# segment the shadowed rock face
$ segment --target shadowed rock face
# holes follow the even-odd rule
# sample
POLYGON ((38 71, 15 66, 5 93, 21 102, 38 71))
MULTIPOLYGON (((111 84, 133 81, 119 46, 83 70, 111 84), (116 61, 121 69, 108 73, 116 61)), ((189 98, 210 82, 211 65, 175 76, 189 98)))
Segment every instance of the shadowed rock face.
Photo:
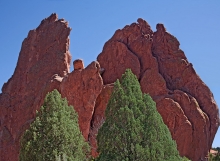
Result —
POLYGON ((194 161, 205 160, 212 143, 219 124, 218 108, 209 89, 202 81, 196 73, 184 54, 179 48, 179 42, 175 37, 168 33, 162 24, 157 24, 157 31, 153 32, 147 22, 138 18, 138 23, 134 23, 121 29, 116 31, 112 38, 105 44, 102 53, 97 56, 98 62, 93 62, 85 69, 82 60, 78 60, 74 61, 74 71, 69 71, 71 57, 69 51, 69 37, 70 29, 66 21, 62 19, 58 21, 56 13, 51 16, 41 22, 38 28, 29 32, 28 36, 23 42, 16 69, 13 75, 3 87, 0 96, 0 160, 7 161, 18 161, 19 141, 20 137, 24 131, 35 118, 35 114, 42 104, 46 94, 54 89, 58 89, 62 96, 67 98, 69 105, 73 105, 79 116, 79 125, 85 140, 89 140, 92 151, 92 155, 96 157, 98 155, 97 150, 96 135, 105 118, 105 110, 113 88, 112 84, 116 79, 120 78, 127 68, 130 68, 137 77, 140 83, 142 91, 150 94, 157 104, 157 108, 177 144, 180 154, 189 158, 194 161))
POLYGON ((122 30, 117 30, 113 36, 105 45, 103 50, 97 58, 101 66, 105 71, 103 75, 103 83, 112 83, 122 75, 125 71, 125 69, 130 68, 136 75, 140 82, 141 88, 144 93, 149 93, 156 102, 158 110, 169 129, 173 138, 176 142, 181 155, 189 158, 194 161, 205 160, 219 125, 219 117, 218 108, 215 102, 212 94, 208 87, 204 84, 193 68, 191 63, 189 63, 185 55, 181 49, 179 49, 179 42, 175 37, 168 33, 162 24, 157 24, 157 31, 153 32, 147 22, 141 19, 138 19, 138 23, 134 23, 129 26, 125 26, 122 30))
POLYGON ((99 128, 101 127, 105 120, 105 112, 108 102, 109 99, 113 90, 114 84, 107 84, 109 85, 104 85, 101 92, 96 100, 96 104, 95 105, 93 117, 91 121, 91 124, 89 136, 89 140, 91 148, 91 153, 93 157, 97 157, 98 156, 97 147, 97 142, 96 137, 98 133, 99 128))

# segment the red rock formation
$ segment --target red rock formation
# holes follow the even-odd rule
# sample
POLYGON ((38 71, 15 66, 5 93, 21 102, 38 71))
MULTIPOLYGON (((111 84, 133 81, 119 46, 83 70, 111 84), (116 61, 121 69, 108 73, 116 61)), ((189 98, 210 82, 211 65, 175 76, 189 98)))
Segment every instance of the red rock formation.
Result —
POLYGON ((35 29, 30 31, 27 38, 23 41, 16 69, 15 69, 14 73, 7 83, 6 82, 2 88, 2 92, 0 95, 0 161, 18 161, 19 145, 19 139, 21 135, 35 116, 35 112, 39 109, 47 92, 55 88, 59 88, 59 82, 50 83, 51 77, 55 74, 62 76, 64 76, 64 72, 69 72, 70 61, 71 57, 69 53, 69 39, 70 29, 66 21, 62 20, 58 20, 56 14, 52 14, 51 16, 43 20, 39 26, 35 29))
POLYGON ((84 69, 84 65, 82 60, 80 59, 78 59, 73 62, 74 70, 77 70, 84 69))
POLYGON ((99 55, 97 60, 103 63, 102 64, 102 68, 107 69, 108 69, 107 73, 106 75, 105 71, 102 76, 103 78, 104 84, 108 84, 113 82, 122 75, 125 71, 127 67, 131 68, 134 74, 138 77, 139 77, 140 71, 140 64, 138 59, 122 42, 118 41, 112 41, 110 42, 105 44, 103 52, 104 53, 99 55), (125 65, 123 64, 127 64, 127 66, 123 66, 125 65), (109 72, 112 74, 108 74, 109 72), (102 62, 106 62, 107 63, 104 63, 102 62))
POLYGON ((18 160, 19 146, 19 141, 20 137, 24 131, 34 119, 36 110, 40 108, 46 94, 54 89, 58 89, 64 97, 68 99, 69 105, 73 105, 79 116, 79 125, 84 137, 90 142, 92 149, 92 156, 98 156, 97 150, 96 135, 105 117, 105 109, 113 88, 111 84, 124 73, 127 68, 131 69, 140 81, 142 91, 151 95, 156 102, 158 110, 176 142, 181 155, 185 156, 194 161, 204 160, 210 148, 219 124, 218 108, 209 89, 202 81, 196 73, 184 54, 179 48, 179 43, 177 39, 166 31, 163 25, 157 24, 157 31, 153 32, 147 22, 138 18, 138 23, 134 23, 126 27, 121 30, 117 30, 114 35, 105 45, 102 52, 97 58, 98 62, 92 62, 85 70, 82 60, 74 61, 74 71, 69 74, 70 61, 71 57, 69 51, 69 37, 70 29, 66 21, 57 19, 57 15, 53 14, 41 22, 40 26, 34 30, 30 31, 27 38, 23 42, 16 69, 13 75, 3 87, 0 96, 0 160, 7 161, 14 161, 18 160))
POLYGON ((177 102, 170 98, 163 98, 158 100, 157 101, 157 109, 158 111, 161 115, 165 124, 167 125, 170 130, 172 137, 175 138, 176 141, 178 145, 178 149, 180 150, 181 148, 181 155, 185 156, 189 153, 188 148, 192 148, 188 146, 192 143, 193 138, 191 134, 192 132, 191 124, 187 117, 185 116, 184 112, 178 102, 177 102), (187 136, 189 137, 184 137, 187 136))
POLYGON ((90 127, 90 123, 93 115, 95 104, 96 99, 100 93, 102 89, 103 84, 102 79, 99 73, 100 67, 99 63, 97 62, 92 62, 87 68, 80 70, 75 70, 66 77, 63 80, 60 87, 61 87, 61 91, 60 91, 62 96, 67 98, 69 105, 73 105, 74 108, 78 114, 79 124, 80 129, 85 139, 88 140, 88 138, 90 127))
POLYGON ((79 116, 79 126, 85 139, 88 140, 91 121, 93 115, 96 99, 101 92, 103 86, 103 82, 100 73, 101 70, 98 62, 92 62, 85 70, 82 60, 78 60, 74 61, 74 71, 70 73, 69 72, 71 56, 69 52, 69 39, 70 29, 66 21, 62 20, 58 20, 56 14, 52 14, 51 16, 41 22, 40 26, 34 30, 30 31, 27 38, 23 42, 16 69, 11 79, 3 87, 0 96, 0 160, 7 161, 14 161, 18 160, 19 146, 19 139, 24 131, 35 118, 35 114, 42 104, 47 93, 55 89, 59 90, 63 97, 67 97, 69 105, 73 105, 79 116))
POLYGON ((157 30, 154 34, 154 39, 152 48, 153 50, 153 55, 157 58, 160 72, 163 76, 166 82, 168 90, 169 89, 175 92, 172 96, 173 99, 179 103, 188 119, 191 123, 192 129, 192 141, 189 146, 187 156, 193 160, 199 160, 204 158, 208 153, 208 151, 211 147, 214 137, 219 125, 219 117, 218 108, 215 102, 212 94, 208 87, 202 81, 193 68, 191 63, 189 63, 182 50, 179 49, 179 43, 177 39, 173 36, 167 32, 162 24, 157 24, 157 30))
POLYGON ((105 84, 112 83, 122 75, 126 68, 130 68, 137 76, 140 82, 143 93, 149 93, 153 98, 156 101, 158 110, 169 129, 173 138, 176 142, 181 155, 189 158, 194 161, 205 160, 212 143, 219 124, 218 108, 209 89, 202 81, 193 69, 192 64, 188 62, 183 52, 179 48, 179 43, 177 39, 166 31, 162 24, 157 24, 157 31, 153 33, 146 21, 138 18, 138 23, 134 23, 129 26, 125 26, 122 30, 117 30, 113 36, 105 45, 102 52, 97 58, 101 66, 105 71, 103 74, 103 81, 105 84))

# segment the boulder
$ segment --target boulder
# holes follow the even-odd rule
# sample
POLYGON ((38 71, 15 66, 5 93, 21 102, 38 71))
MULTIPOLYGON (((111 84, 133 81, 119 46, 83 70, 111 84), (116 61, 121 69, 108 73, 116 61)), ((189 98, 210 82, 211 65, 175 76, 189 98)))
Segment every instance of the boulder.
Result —
POLYGON ((84 69, 83 59, 82 61, 82 59, 78 59, 73 62, 74 70, 77 70, 84 69))

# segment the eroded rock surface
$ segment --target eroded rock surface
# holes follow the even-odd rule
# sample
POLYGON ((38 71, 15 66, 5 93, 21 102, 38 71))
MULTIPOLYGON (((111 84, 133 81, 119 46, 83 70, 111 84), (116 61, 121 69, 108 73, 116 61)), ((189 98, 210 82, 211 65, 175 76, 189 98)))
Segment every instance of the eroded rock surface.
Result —
POLYGON ((214 100, 213 95, 209 89, 200 78, 196 73, 192 66, 192 64, 188 62, 187 58, 185 56, 183 51, 179 49, 179 43, 177 39, 166 31, 165 27, 161 24, 157 24, 157 30, 154 34, 154 39, 152 49, 153 54, 158 60, 159 71, 163 76, 169 90, 174 91, 171 97, 180 105, 183 110, 185 115, 191 123, 192 133, 192 142, 189 144, 187 156, 188 156, 193 160, 198 160, 203 159, 207 155, 208 151, 211 147, 214 137, 219 125, 219 115, 218 108, 214 100))
POLYGON ((103 77, 104 84, 113 83, 116 79, 120 78, 127 68, 131 68, 139 80, 140 82, 141 88, 144 93, 149 93, 156 102, 158 110, 169 129, 173 138, 176 142, 181 155, 189 158, 194 161, 206 160, 207 155, 212 143, 219 124, 219 119, 218 108, 211 92, 207 86, 202 81, 193 68, 191 63, 189 63, 183 51, 179 47, 180 44, 176 38, 166 31, 165 27, 161 24, 157 24, 157 31, 153 32, 147 22, 141 19, 138 19, 138 23, 134 23, 121 29, 116 31, 112 38, 105 44, 103 50, 97 58, 100 64, 105 70, 103 77))
POLYGON ((73 64, 74 70, 79 70, 84 69, 84 65, 83 60, 79 59, 78 59, 74 61, 73 64))
POLYGON ((38 110, 42 104, 46 94, 54 89, 58 89, 63 97, 67 98, 69 105, 73 105, 79 116, 79 125, 85 139, 90 142, 93 157, 98 156, 96 137, 97 133, 105 118, 105 110, 113 88, 113 84, 116 79, 120 78, 127 68, 130 68, 137 77, 140 83, 142 91, 150 94, 157 104, 157 108, 177 144, 180 154, 189 158, 194 161, 205 160, 212 143, 219 124, 218 108, 215 102, 212 94, 208 87, 204 84, 188 61, 184 53, 179 47, 179 43, 177 39, 166 31, 165 27, 161 24, 157 24, 157 31, 153 32, 147 22, 142 19, 138 19, 138 22, 125 26, 122 30, 117 30, 113 36, 104 46, 102 53, 97 56, 98 62, 93 62, 84 69, 83 61, 79 59, 74 62, 74 71, 69 72, 71 57, 69 51, 69 37, 70 29, 66 21, 62 19, 58 21, 56 13, 41 22, 38 28, 29 32, 28 36, 23 42, 16 69, 13 75, 3 87, 0 96, 0 160, 7 161, 18 161, 19 141, 20 137, 24 131, 34 119, 36 110, 38 110))
POLYGON ((30 31, 27 37, 23 42, 18 61, 17 66, 12 76, 9 80, 2 88, 2 92, 0 95, 0 161, 18 161, 19 145, 19 140, 21 135, 35 117, 35 113, 40 107, 44 100, 45 94, 55 88, 59 88, 59 82, 50 82, 52 76, 55 74, 62 76, 69 71, 71 57, 69 51, 69 39, 70 29, 66 21, 58 19, 56 14, 52 14, 51 16, 43 20, 39 26, 35 29, 30 31))
POLYGON ((89 132, 90 128, 90 124, 94 111, 95 103, 98 96, 101 92, 103 84, 102 78, 101 77, 99 73, 100 67, 99 63, 97 62, 92 62, 91 64, 84 69, 80 70, 75 70, 69 74, 68 75, 68 76, 64 78, 61 84, 61 89, 60 91, 62 96, 67 98, 69 105, 72 105, 78 114, 79 124, 80 129, 85 139, 88 140, 89 132))

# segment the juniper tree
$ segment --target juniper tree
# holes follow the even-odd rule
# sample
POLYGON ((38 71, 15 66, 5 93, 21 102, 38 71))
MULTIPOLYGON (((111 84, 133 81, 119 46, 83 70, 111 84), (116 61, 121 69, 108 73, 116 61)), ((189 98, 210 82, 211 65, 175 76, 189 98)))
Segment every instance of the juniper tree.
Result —
POLYGON ((164 123, 161 116, 157 111, 155 102, 152 99, 149 94, 142 94, 139 83, 135 75, 130 70, 126 70, 125 74, 123 74, 121 79, 116 81, 114 85, 114 89, 107 106, 106 113, 106 119, 103 125, 99 130, 97 138, 98 142, 98 150, 100 154, 97 160, 100 161, 169 161, 177 161, 186 160, 179 156, 179 153, 175 141, 172 140, 171 135, 167 127, 164 123))
POLYGON ((83 137, 79 129, 78 122, 78 115, 74 110, 72 106, 68 106, 67 100, 62 98, 58 91, 56 90, 48 93, 41 108, 39 112, 37 112, 35 121, 32 122, 29 129, 25 131, 21 139, 20 144, 21 146, 19 158, 20 161, 74 161, 81 161, 86 160, 86 156, 89 152, 89 148, 88 143, 85 142, 83 137))

